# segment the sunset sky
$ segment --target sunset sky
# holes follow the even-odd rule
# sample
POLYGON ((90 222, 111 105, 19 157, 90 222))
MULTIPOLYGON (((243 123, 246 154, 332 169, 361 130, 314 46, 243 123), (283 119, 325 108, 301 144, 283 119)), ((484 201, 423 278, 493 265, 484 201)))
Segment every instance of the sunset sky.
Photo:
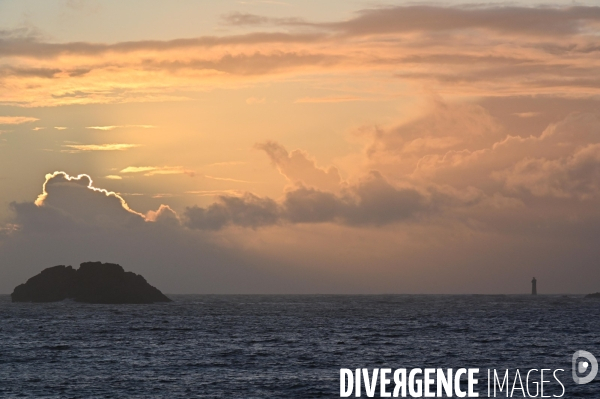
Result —
POLYGON ((539 293, 586 293, 600 291, 600 7, 596 1, 516 2, 511 3, 251 0, 244 1, 0 0, 0 293, 6 293, 47 266, 94 261, 113 262, 141 274, 165 293, 525 293, 535 275, 539 293))

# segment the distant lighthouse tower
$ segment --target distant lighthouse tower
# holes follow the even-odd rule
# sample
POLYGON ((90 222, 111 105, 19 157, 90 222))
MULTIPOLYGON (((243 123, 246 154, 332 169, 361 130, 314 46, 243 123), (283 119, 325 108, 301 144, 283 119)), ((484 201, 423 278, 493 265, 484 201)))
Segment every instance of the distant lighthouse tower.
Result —
POLYGON ((535 276, 532 280, 532 295, 537 295, 536 281, 535 276))

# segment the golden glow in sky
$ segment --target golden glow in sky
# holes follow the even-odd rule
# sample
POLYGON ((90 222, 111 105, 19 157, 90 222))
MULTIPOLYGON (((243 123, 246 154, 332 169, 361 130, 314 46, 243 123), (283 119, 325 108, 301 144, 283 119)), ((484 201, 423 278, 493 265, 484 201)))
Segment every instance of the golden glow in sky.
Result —
POLYGON ((71 1, 0 1, 0 250, 12 264, 4 271, 16 281, 36 262, 63 264, 91 260, 133 263, 173 292, 396 292, 401 293, 526 292, 531 275, 542 276, 545 292, 588 292, 600 278, 595 239, 600 228, 600 75, 600 7, 587 3, 450 4, 317 2, 182 2, 169 7, 162 2, 71 1), (24 247, 40 248, 32 259, 21 254, 24 247))

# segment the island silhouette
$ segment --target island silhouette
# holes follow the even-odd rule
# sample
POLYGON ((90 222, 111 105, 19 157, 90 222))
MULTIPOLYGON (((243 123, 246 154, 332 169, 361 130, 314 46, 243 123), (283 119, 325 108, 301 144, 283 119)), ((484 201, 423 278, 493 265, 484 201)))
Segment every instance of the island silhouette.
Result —
POLYGON ((85 262, 80 264, 79 269, 62 265, 46 268, 40 273, 30 278, 27 282, 16 287, 11 295, 12 302, 53 302, 71 299, 77 302, 100 304, 146 304, 158 302, 172 302, 161 291, 151 285, 140 275, 131 272, 127 272, 118 264, 95 262, 85 262))

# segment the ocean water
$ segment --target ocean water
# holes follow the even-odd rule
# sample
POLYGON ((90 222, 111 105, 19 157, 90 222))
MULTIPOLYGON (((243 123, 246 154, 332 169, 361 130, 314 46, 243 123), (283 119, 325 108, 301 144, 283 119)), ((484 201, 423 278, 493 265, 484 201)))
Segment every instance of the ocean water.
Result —
MULTIPOLYGON (((174 303, 149 305, 91 305, 65 301, 51 304, 12 304, 9 296, 0 296, 0 398, 334 398, 339 397, 340 368, 389 367, 393 369, 419 367, 480 368, 482 379, 488 369, 565 369, 560 378, 567 388, 566 398, 600 398, 600 377, 588 385, 574 385, 571 376, 571 356, 575 350, 587 350, 600 358, 600 301, 576 296, 447 296, 425 295, 345 296, 173 295, 174 303)), ((560 394, 561 390, 550 387, 544 394, 560 394)))

